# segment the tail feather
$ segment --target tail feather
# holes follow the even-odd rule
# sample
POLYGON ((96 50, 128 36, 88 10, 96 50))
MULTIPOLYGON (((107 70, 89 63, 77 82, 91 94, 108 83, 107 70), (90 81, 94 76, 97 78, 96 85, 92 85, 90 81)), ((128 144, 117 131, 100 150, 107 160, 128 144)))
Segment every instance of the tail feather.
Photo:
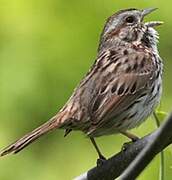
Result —
POLYGON ((60 125, 58 118, 55 116, 47 122, 42 125, 31 132, 27 134, 10 145, 5 148, 1 151, 0 152, 0 156, 2 156, 12 153, 17 153, 34 141, 41 136, 50 131, 54 129, 59 127, 60 125))

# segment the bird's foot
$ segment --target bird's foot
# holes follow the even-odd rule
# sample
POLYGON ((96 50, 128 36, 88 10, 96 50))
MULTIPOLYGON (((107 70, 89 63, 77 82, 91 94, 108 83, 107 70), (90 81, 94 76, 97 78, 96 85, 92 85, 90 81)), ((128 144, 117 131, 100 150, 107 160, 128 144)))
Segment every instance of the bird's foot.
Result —
POLYGON ((139 137, 131 133, 125 131, 121 131, 119 132, 133 141, 131 142, 134 142, 140 139, 139 138, 139 137))
POLYGON ((126 151, 133 142, 134 141, 129 141, 131 142, 127 142, 122 145, 121 151, 126 151))
POLYGON ((130 145, 139 140, 139 138, 137 137, 133 138, 132 137, 132 141, 124 143, 122 146, 121 150, 124 151, 126 151, 129 147, 130 145))
POLYGON ((133 136, 131 140, 133 141, 131 142, 135 142, 139 140, 140 138, 136 136, 133 136))
POLYGON ((102 155, 98 157, 100 158, 97 159, 97 167, 99 167, 103 165, 106 160, 106 158, 102 155))

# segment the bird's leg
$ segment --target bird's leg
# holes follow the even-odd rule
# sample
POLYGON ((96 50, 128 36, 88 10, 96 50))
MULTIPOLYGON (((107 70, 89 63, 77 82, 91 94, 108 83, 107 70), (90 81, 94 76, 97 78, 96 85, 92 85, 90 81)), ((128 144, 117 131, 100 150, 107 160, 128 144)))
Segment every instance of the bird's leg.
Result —
POLYGON ((133 141, 131 142, 136 142, 134 141, 140 140, 138 139, 140 138, 135 135, 131 133, 125 131, 121 131, 119 132, 133 141))
POLYGON ((97 159, 97 166, 101 166, 104 162, 105 160, 106 162, 106 159, 102 154, 97 145, 94 139, 95 138, 90 137, 90 139, 92 143, 95 148, 97 153, 98 153, 99 159, 97 159))
POLYGON ((138 139, 140 138, 135 135, 131 133, 125 131, 121 131, 119 132, 133 141, 131 142, 128 142, 123 144, 122 149, 124 151, 127 149, 129 145, 131 145, 132 142, 136 142, 138 140, 140 140, 138 139))

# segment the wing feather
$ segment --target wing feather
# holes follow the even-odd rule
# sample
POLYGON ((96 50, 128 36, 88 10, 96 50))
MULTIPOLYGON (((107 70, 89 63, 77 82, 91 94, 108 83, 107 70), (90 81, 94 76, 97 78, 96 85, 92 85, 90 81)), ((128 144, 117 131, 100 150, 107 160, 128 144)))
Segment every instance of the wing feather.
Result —
POLYGON ((141 95, 148 92, 152 83, 154 76, 155 66, 154 61, 152 61, 153 57, 150 53, 141 51, 137 51, 131 50, 129 54, 125 55, 119 50, 112 50, 118 52, 112 59, 111 55, 110 49, 108 57, 106 51, 106 57, 110 58, 106 62, 103 71, 110 72, 111 76, 107 76, 103 91, 102 88, 102 84, 97 87, 97 91, 98 93, 93 101, 93 107, 95 106, 95 102, 99 102, 96 107, 96 109, 93 108, 91 112, 92 121, 92 125, 90 129, 90 134, 95 129, 102 126, 104 124, 110 119, 120 114, 125 111, 127 107, 131 106, 133 102, 138 100, 141 95))

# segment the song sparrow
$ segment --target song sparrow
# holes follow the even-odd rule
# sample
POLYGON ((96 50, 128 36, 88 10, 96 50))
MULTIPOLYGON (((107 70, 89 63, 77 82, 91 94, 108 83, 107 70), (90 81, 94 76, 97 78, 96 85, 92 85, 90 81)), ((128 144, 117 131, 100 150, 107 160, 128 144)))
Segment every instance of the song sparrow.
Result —
POLYGON ((153 27, 161 24, 163 22, 155 21, 144 23, 143 20, 145 16, 155 10, 155 8, 140 10, 132 8, 119 11, 108 18, 102 33, 98 50, 98 54, 95 63, 76 89, 75 89, 73 94, 64 107, 52 118, 47 122, 26 135, 4 149, 0 153, 1 156, 11 153, 16 153, 18 152, 42 135, 54 129, 59 128, 65 129, 65 136, 73 130, 81 130, 90 138, 101 158, 102 156, 94 140, 94 137, 117 133, 121 133, 134 140, 137 137, 128 133, 127 130, 131 129, 141 124, 152 112, 160 100, 162 88, 162 62, 157 49, 157 43, 158 35, 153 27))

